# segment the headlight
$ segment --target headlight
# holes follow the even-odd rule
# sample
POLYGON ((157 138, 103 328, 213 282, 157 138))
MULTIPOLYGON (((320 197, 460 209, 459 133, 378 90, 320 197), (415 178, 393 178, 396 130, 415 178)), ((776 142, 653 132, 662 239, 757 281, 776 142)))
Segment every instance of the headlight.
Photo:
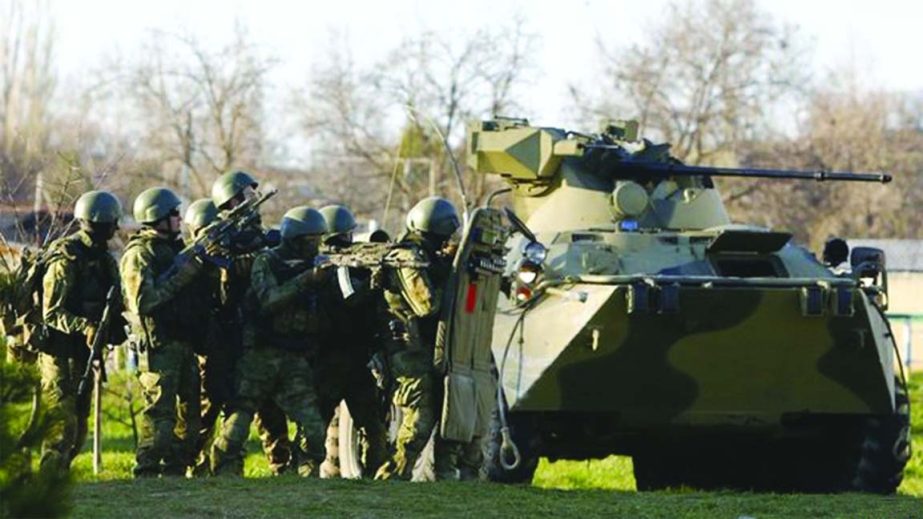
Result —
POLYGON ((531 262, 537 264, 543 263, 547 256, 547 250, 545 246, 538 242, 533 241, 527 244, 524 249, 523 254, 526 259, 531 262))
POLYGON ((517 278, 520 283, 530 285, 536 281, 541 271, 540 265, 524 260, 517 271, 517 278))

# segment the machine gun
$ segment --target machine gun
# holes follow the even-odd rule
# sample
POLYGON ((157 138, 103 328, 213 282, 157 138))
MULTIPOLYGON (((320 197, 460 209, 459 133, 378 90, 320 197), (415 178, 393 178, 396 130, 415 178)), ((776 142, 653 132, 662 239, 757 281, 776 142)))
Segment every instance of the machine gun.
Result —
POLYGON ((168 279, 183 265, 195 257, 199 257, 222 268, 227 268, 230 263, 227 259, 216 256, 210 252, 215 249, 230 250, 233 238, 244 230, 258 223, 259 219, 258 208, 279 191, 274 189, 247 200, 207 226, 183 249, 175 256, 173 266, 161 275, 161 279, 168 279))

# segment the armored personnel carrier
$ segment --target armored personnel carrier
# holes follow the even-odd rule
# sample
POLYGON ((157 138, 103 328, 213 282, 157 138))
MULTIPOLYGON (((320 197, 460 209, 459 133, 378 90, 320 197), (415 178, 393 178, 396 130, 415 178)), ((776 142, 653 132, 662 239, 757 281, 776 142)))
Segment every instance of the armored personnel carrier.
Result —
POLYGON ((669 154, 669 146, 638 138, 636 123, 609 124, 595 136, 530 125, 525 120, 496 120, 476 123, 469 130, 468 164, 475 172, 501 176, 506 182, 522 232, 509 242, 510 285, 500 302, 494 327, 493 352, 499 370, 500 404, 486 467, 492 481, 529 482, 540 458, 587 459, 619 454, 631 456, 638 490, 678 486, 782 490, 895 492, 910 454, 909 403, 894 340, 883 312, 887 304, 885 261, 881 250, 849 247, 841 240, 830 241, 821 259, 792 241, 791 233, 731 223, 712 178, 722 176, 887 182, 889 175, 717 168, 685 166, 669 154))

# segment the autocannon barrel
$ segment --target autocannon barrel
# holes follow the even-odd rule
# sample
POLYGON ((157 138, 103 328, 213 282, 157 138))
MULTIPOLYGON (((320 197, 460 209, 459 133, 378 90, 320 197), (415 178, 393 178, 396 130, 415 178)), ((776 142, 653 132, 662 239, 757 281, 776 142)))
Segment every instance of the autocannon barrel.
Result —
MULTIPOLYGON (((890 174, 877 172, 867 173, 853 173, 822 170, 784 170, 753 168, 728 168, 705 166, 690 166, 672 162, 662 162, 624 159, 614 163, 614 170, 616 174, 636 175, 650 175, 695 176, 702 175, 726 177, 739 177, 793 179, 822 180, 889 183, 893 179, 890 174)), ((605 149, 610 146, 589 144, 584 146, 585 149, 605 149)))

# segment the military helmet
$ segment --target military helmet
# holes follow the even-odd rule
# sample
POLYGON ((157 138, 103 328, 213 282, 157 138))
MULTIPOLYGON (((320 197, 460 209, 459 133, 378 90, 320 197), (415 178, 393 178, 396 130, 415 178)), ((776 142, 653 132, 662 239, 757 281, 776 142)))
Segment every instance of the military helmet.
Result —
POLYGON ((209 198, 203 198, 197 200, 190 204, 185 213, 184 220, 192 229, 199 229, 208 225, 214 221, 218 215, 218 211, 213 201, 209 198))
POLYGON ((139 223, 153 223, 167 216, 181 205, 181 201, 175 193, 169 189, 161 187, 156 187, 147 189, 138 195, 134 202, 133 209, 134 218, 139 223))
POLYGON ((105 191, 94 190, 85 193, 77 199, 74 209, 74 217, 78 219, 96 223, 116 223, 122 215, 122 210, 121 205, 117 198, 112 194, 105 191))
POLYGON ((350 210, 346 206, 335 204, 323 207, 319 210, 325 219, 327 226, 327 234, 335 235, 352 232, 357 226, 354 216, 350 210))
POLYGON ((409 212, 406 219, 406 226, 409 231, 428 233, 445 237, 451 236, 461 225, 454 205, 444 198, 433 196, 424 199, 417 203, 409 212))
POLYGON ((305 206, 298 206, 286 212, 281 222, 280 231, 282 239, 286 240, 308 235, 321 236, 327 232, 327 225, 323 215, 315 209, 305 206))
POLYGON ((235 170, 222 175, 212 184, 211 197, 216 207, 221 207, 240 193, 247 187, 257 188, 258 183, 249 173, 239 170, 235 170))

